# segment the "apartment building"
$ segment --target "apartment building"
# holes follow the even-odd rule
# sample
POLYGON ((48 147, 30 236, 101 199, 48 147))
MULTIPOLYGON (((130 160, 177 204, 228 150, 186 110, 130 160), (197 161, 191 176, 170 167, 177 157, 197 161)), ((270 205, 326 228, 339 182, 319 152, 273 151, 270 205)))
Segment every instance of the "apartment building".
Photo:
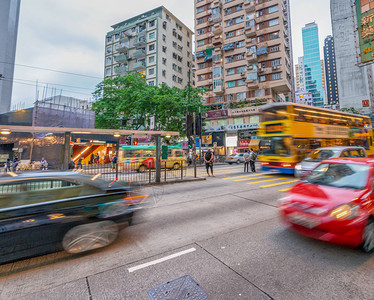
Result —
POLYGON ((164 83, 173 87, 182 88, 188 84, 188 72, 192 67, 192 38, 193 32, 169 11, 162 6, 111 26, 114 29, 106 34, 105 51, 105 68, 104 73, 105 77, 119 76, 123 76, 131 72, 137 72, 144 75, 149 85, 154 86, 164 83))
POLYGON ((304 57, 299 57, 298 60, 298 64, 295 65, 295 71, 296 89, 297 91, 306 89, 305 82, 305 78, 304 61, 304 57))
POLYGON ((195 0, 195 37, 196 59, 196 87, 206 87, 205 105, 217 113, 208 114, 208 119, 212 127, 217 126, 222 127, 232 125, 239 125, 245 128, 247 124, 253 123, 251 119, 252 114, 258 114, 258 109, 246 109, 252 105, 259 105, 282 101, 291 101, 293 88, 293 68, 289 0, 195 0))

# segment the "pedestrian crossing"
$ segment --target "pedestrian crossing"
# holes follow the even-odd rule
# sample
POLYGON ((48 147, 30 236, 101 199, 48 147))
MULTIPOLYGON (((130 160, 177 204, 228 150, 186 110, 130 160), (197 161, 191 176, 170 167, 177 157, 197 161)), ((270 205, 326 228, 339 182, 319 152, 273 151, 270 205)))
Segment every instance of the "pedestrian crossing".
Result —
MULTIPOLYGON (((298 181, 291 176, 288 176, 283 174, 273 173, 262 173, 260 172, 256 174, 241 175, 237 176, 225 177, 221 180, 236 182, 241 183, 248 185, 259 185, 260 188, 269 188, 293 184, 298 181)), ((277 191, 284 192, 288 191, 292 187, 283 188, 277 191)))

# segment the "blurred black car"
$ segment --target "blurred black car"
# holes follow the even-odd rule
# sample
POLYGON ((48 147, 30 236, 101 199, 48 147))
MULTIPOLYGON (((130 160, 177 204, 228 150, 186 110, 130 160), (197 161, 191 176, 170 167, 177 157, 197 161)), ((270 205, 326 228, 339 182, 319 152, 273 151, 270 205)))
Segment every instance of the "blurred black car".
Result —
POLYGON ((141 195, 132 187, 126 184, 110 183, 73 172, 35 172, 22 174, 16 177, 8 177, 0 178, 0 264, 20 259, 58 251, 63 249, 70 253, 78 253, 103 247, 113 242, 117 236, 119 230, 127 223, 131 224, 134 214, 140 207, 147 195, 141 195))

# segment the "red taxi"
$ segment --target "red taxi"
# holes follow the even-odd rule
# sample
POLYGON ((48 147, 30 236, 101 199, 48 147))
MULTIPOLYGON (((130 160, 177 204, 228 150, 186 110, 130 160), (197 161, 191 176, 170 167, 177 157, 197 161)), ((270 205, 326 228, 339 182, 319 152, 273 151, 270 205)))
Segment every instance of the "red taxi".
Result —
POLYGON ((374 191, 373 178, 374 160, 369 158, 341 158, 322 161, 318 166, 303 177, 300 182, 294 185, 280 201, 278 208, 282 222, 287 227, 294 231, 315 239, 354 247, 361 246, 365 252, 372 252, 374 248, 374 191))

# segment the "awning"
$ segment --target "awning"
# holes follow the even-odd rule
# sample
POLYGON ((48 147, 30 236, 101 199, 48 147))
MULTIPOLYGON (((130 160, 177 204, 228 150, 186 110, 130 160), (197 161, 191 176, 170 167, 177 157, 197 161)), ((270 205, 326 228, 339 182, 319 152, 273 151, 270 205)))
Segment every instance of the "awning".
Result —
POLYGON ((254 146, 258 146, 260 142, 260 139, 251 139, 250 143, 249 143, 248 147, 254 146))
POLYGON ((230 50, 235 49, 235 47, 234 43, 232 43, 224 45, 224 50, 230 50))
POLYGON ((212 60, 212 55, 207 55, 204 60, 205 61, 212 60))
POLYGON ((195 54, 196 58, 199 58, 204 56, 205 55, 204 51, 199 51, 201 52, 198 52, 195 54))

